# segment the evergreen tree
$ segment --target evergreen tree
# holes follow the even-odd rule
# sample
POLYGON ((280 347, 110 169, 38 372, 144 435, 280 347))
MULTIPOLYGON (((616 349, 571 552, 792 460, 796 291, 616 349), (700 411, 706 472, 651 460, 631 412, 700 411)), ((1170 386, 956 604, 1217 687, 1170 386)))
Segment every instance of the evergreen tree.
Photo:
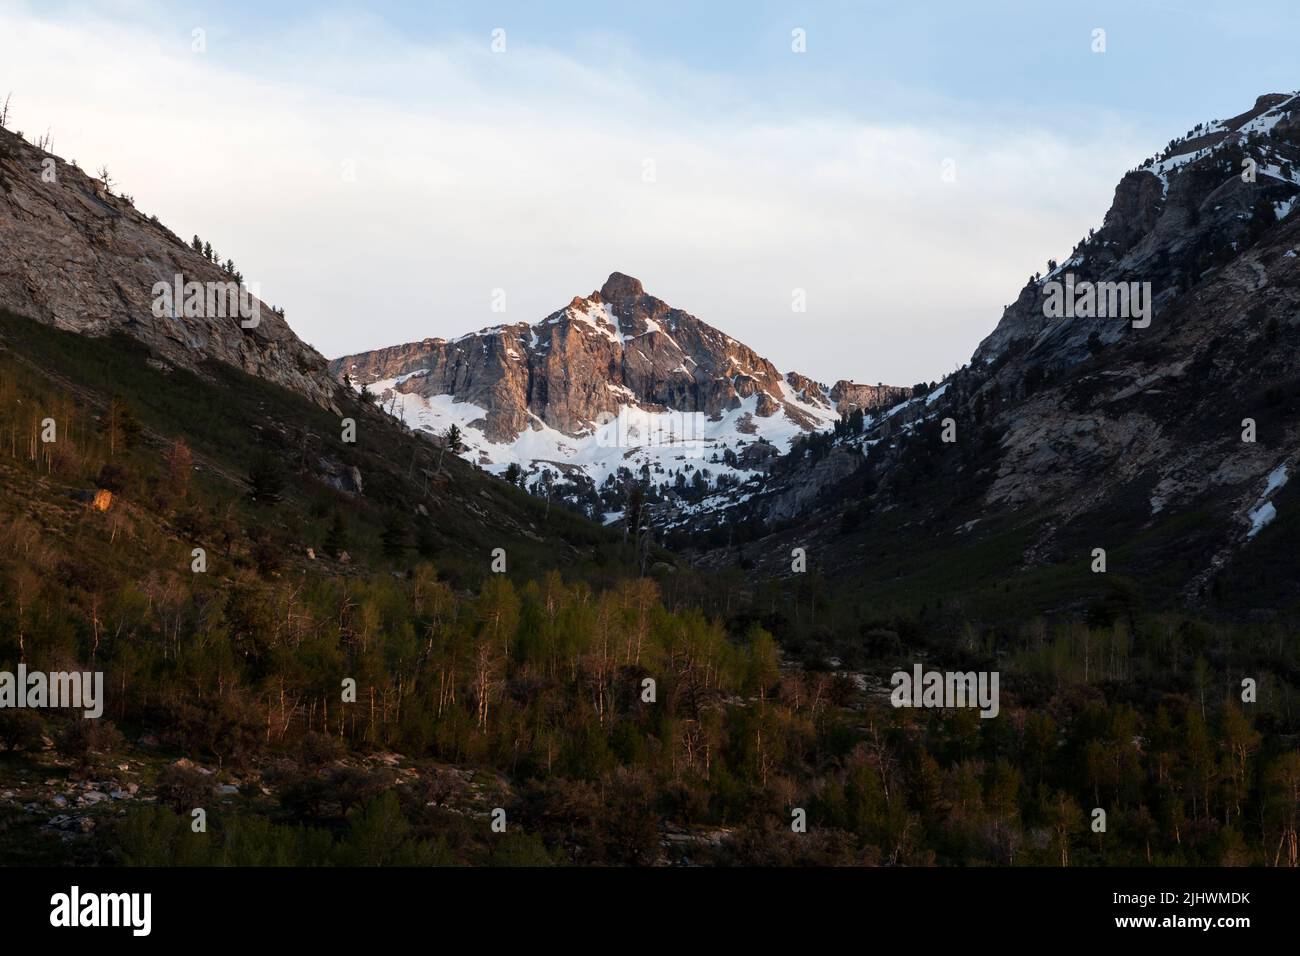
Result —
POLYGON ((408 546, 408 533, 405 519, 401 514, 395 511, 390 511, 385 515, 381 535, 381 543, 384 554, 391 559, 398 560, 402 558, 408 546))
POLYGON ((323 547, 324 554, 336 559, 347 548, 347 538, 346 527, 341 512, 334 510, 331 527, 327 533, 323 547))
POLYGON ((108 437, 110 454, 116 454, 134 447, 137 443, 141 432, 141 428, 130 407, 119 395, 111 399, 104 429, 108 437))
POLYGON ((276 457, 268 453, 261 453, 254 461, 249 471, 250 495, 255 501, 264 504, 273 504, 280 501, 287 479, 286 471, 281 461, 276 457))

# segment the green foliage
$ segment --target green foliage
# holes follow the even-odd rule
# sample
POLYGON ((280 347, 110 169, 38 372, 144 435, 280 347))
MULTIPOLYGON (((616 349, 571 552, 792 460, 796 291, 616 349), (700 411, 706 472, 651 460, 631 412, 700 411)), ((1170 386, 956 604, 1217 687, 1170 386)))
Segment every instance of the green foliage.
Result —
POLYGON ((263 781, 209 815, 209 833, 193 834, 187 808, 210 798, 206 780, 174 767, 150 782, 160 802, 131 811, 97 844, 107 863, 214 865, 651 864, 667 858, 729 863, 1272 864, 1296 842, 1300 765, 1291 742, 1300 731, 1300 651, 1283 621, 1235 625, 1159 610, 1121 569, 1132 556, 1162 546, 1167 527, 1109 555, 1117 572, 1099 583, 1063 563, 1011 581, 1000 571, 1029 544, 1024 534, 996 527, 972 542, 913 549, 900 511, 865 514, 861 531, 883 542, 852 588, 833 589, 820 571, 757 584, 734 570, 640 577, 619 537, 532 499, 450 457, 437 469, 438 448, 356 407, 360 449, 339 442, 337 417, 232 369, 210 368, 219 386, 179 369, 156 371, 129 341, 91 342, 6 320, 5 340, 86 390, 73 393, 6 353, 0 363, 0 667, 102 669, 110 695, 104 720, 0 716, 0 773, 22 765, 50 734, 76 773, 114 763, 129 746, 108 719, 167 750, 263 781), (917 659, 940 668, 1000 671, 1001 716, 893 709, 874 691, 917 659), (141 423, 134 442, 99 426, 116 392, 141 423), (321 458, 364 472, 365 494, 345 494, 320 477, 321 458), (120 490, 107 512, 85 501, 103 475, 120 490), (60 441, 43 445, 32 430, 48 410, 60 423, 60 441), (1231 695, 1244 675, 1259 682, 1259 703, 1247 706, 1231 695), (487 554, 507 545, 512 576, 487 573, 487 554), (1103 840, 1087 828, 1088 812, 1102 805, 1113 823, 1103 840), (789 808, 807 808, 810 832, 791 840, 789 808), (494 807, 508 808, 509 832, 494 835, 486 822, 494 807), (356 680, 357 703, 340 703, 341 678, 356 680), (324 540, 324 554, 351 562, 309 560, 305 548, 324 540), (193 547, 207 549, 207 573, 190 571, 193 547), (245 474, 259 499, 277 493, 274 509, 247 499, 245 474), (401 754, 406 774, 383 769, 387 752, 401 754))
POLYGON ((386 557, 395 560, 400 560, 405 554, 409 545, 409 531, 407 521, 399 512, 392 511, 385 516, 381 535, 382 549, 386 557))
POLYGON ((548 867, 556 865, 544 843, 536 834, 507 834, 502 836, 491 854, 490 862, 492 866, 515 867, 548 867))
POLYGON ((154 786, 158 801, 161 805, 169 807, 178 814, 185 815, 195 808, 207 807, 213 793, 212 782, 207 776, 195 768, 178 765, 170 765, 160 775, 154 786))
POLYGON ((324 553, 330 557, 337 559, 342 552, 346 550, 348 543, 346 528, 341 512, 335 509, 329 531, 326 536, 323 547, 324 553))
POLYGON ((213 815, 209 831, 193 833, 189 811, 177 812, 164 806, 142 806, 129 811, 113 828, 114 861, 133 866, 445 866, 454 863, 443 842, 418 839, 401 810, 395 795, 391 792, 373 799, 366 807, 355 812, 344 830, 337 832, 321 828, 277 823, 263 816, 247 813, 213 815))
POLYGON ((276 457, 268 453, 261 453, 254 460, 249 471, 250 494, 253 500, 261 504, 274 504, 280 501, 287 481, 287 473, 281 461, 276 457))

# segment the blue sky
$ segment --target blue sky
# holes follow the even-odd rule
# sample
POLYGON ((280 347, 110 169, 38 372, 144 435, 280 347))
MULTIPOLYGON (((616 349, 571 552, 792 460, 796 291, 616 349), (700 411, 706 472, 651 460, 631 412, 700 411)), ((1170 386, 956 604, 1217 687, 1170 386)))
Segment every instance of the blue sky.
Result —
POLYGON ((1195 0, 1181 2, 1022 0, 883 2, 698 2, 449 2, 445 0, 371 0, 365 4, 323 3, 308 0, 235 0, 205 4, 165 4, 177 20, 225 21, 240 30, 275 32, 328 16, 381 20, 408 37, 482 36, 504 26, 518 43, 602 57, 604 43, 631 48, 647 59, 723 75, 745 84, 754 97, 795 107, 807 102, 881 120, 921 112, 939 116, 976 104, 983 111, 1027 111, 1114 110, 1140 121, 1173 126, 1201 119, 1206 109, 1228 111, 1263 90, 1294 88, 1297 79, 1283 41, 1300 26, 1300 5, 1282 0, 1249 4, 1195 0), (807 30, 809 55, 799 60, 786 56, 792 25, 807 30), (1095 57, 1087 41, 1095 27, 1107 29, 1107 56, 1095 57))
POLYGON ((678 3, 319 3, 0 0, 0 90, 13 92, 19 125, 53 132, 56 150, 91 167, 105 161, 138 204, 186 236, 198 232, 232 257, 303 336, 329 355, 545 316, 616 270, 637 274, 649 290, 745 341, 779 365, 823 378, 906 383, 938 377, 966 360, 1029 275, 1100 222, 1120 175, 1198 122, 1242 112, 1261 93, 1296 89, 1285 46, 1300 24, 1294 4, 1162 3, 678 3), (508 291, 506 316, 488 310, 498 288, 508 291), (806 30, 807 53, 791 52, 792 29, 806 30), (506 54, 491 53, 493 29, 506 30, 506 54), (793 290, 805 290, 808 312, 792 314, 793 290), (1106 53, 1092 52, 1093 29, 1106 30, 1106 53), (191 50, 194 29, 206 31, 202 55, 191 50))

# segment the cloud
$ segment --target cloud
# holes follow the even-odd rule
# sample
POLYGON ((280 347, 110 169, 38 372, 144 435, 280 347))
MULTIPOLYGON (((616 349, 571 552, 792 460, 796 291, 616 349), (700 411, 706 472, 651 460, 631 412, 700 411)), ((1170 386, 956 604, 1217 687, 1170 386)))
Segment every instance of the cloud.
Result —
POLYGON ((644 60, 617 42, 567 55, 508 34, 506 54, 490 53, 488 36, 420 40, 395 35, 380 20, 329 14, 267 34, 209 27, 205 53, 191 52, 193 24, 146 8, 110 21, 87 12, 56 19, 12 3, 3 9, 0 86, 13 89, 18 128, 53 132, 56 151, 90 169, 104 163, 139 206, 185 236, 198 233, 236 263, 304 338, 330 356, 432 336, 452 336, 502 321, 536 321, 618 270, 640 277, 649 291, 742 339, 778 365, 822 378, 903 383, 937 378, 966 360, 1032 271, 1063 255, 1102 216, 1122 170, 1154 148, 1129 131, 1083 116, 1078 134, 1049 133, 1045 124, 968 115, 943 124, 927 118, 879 124, 795 98, 776 107, 748 97, 742 80, 644 60), (507 315, 489 310, 495 289, 506 290, 507 315), (794 289, 806 291, 807 313, 791 312, 794 289))

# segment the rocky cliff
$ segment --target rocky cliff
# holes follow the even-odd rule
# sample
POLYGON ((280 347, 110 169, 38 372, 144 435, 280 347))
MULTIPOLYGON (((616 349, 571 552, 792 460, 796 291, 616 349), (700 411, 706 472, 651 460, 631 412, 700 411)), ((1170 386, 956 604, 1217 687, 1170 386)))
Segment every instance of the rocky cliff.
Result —
POLYGON ((233 277, 106 184, 10 132, 0 128, 0 306, 59 328, 97 336, 120 330, 146 343, 161 359, 187 367, 198 367, 206 358, 221 361, 305 395, 321 406, 332 407, 336 386, 321 355, 298 339, 282 317, 254 296, 245 297, 246 312, 211 307, 207 290, 228 286, 233 277), (165 310, 155 310, 160 282, 175 290, 179 278, 183 292, 186 283, 197 283, 205 292, 188 310, 183 299, 165 310))
POLYGON ((888 554, 896 540, 907 540, 907 556, 1017 545, 1012 565, 983 567, 982 572, 1013 574, 1059 564, 1076 584, 1109 580, 1088 573, 1093 548, 1109 549, 1111 571, 1185 601, 1215 600, 1276 609, 1300 599, 1287 557, 1300 531, 1300 497, 1291 479, 1300 463, 1300 218, 1292 211, 1300 194, 1300 96, 1270 93, 1238 117, 1202 124, 1123 177, 1102 224, 1046 273, 1032 278, 967 365, 924 398, 913 398, 868 423, 863 434, 836 440, 865 454, 853 475, 808 493, 833 457, 780 462, 767 486, 715 521, 795 525, 784 537, 754 548, 755 560, 779 563, 791 544, 817 543, 840 574, 863 573, 862 554, 888 554), (1070 300, 1064 314, 1053 309, 1052 298, 1070 300))
POLYGON ((766 437, 785 446, 793 435, 825 428, 855 408, 878 405, 901 390, 842 381, 829 388, 795 372, 783 376, 772 363, 729 335, 645 292, 639 280, 616 272, 595 292, 575 299, 539 322, 497 326, 450 340, 437 338, 334 359, 330 372, 378 392, 394 410, 410 411, 413 421, 438 431, 452 421, 483 435, 482 445, 471 437, 470 448, 484 463, 504 468, 508 459, 524 463, 565 460, 564 448, 595 435, 601 425, 630 408, 647 413, 700 414, 706 429, 766 437), (534 455, 505 450, 536 433, 556 434, 546 448, 534 455))
POLYGON ((1228 263, 1273 223, 1289 214, 1300 184, 1300 100, 1292 94, 1270 94, 1259 97, 1252 108, 1227 120, 1204 123, 1173 140, 1161 152, 1122 177, 1101 226, 1082 239, 1063 262, 1049 261, 1046 273, 1032 276, 974 355, 974 363, 990 363, 1014 344, 1039 360, 1059 368, 1085 359, 1091 350, 1114 343, 1126 335, 1126 323, 1101 314, 1052 316, 1047 302, 1057 284, 1068 282, 1082 288, 1088 283, 1115 281, 1149 283, 1153 316, 1212 271, 1228 263))

